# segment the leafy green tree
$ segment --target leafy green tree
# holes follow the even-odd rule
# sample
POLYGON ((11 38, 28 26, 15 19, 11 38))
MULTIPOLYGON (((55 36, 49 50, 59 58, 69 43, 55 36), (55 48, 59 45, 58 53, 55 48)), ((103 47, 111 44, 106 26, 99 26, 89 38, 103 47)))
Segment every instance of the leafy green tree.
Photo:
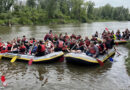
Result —
POLYGON ((27 0, 27 6, 31 7, 32 8, 36 7, 36 0, 27 0))
POLYGON ((13 5, 14 4, 14 0, 0 0, 0 14, 2 12, 6 12, 10 10, 10 9, 13 5))

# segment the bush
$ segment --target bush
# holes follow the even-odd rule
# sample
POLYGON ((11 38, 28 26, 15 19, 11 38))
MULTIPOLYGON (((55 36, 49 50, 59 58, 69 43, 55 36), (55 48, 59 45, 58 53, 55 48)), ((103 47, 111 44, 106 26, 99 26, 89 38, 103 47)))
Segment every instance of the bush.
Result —
POLYGON ((24 25, 28 24, 26 25, 32 25, 33 23, 31 20, 25 17, 21 17, 19 20, 19 23, 24 25))
POLYGON ((5 21, 4 20, 0 20, 0 25, 4 25, 5 23, 5 21))

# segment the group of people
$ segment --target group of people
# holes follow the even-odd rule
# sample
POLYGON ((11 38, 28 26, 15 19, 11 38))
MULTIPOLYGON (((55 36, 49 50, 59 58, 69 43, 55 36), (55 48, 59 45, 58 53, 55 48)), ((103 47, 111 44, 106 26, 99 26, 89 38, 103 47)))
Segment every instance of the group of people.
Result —
POLYGON ((70 52, 77 52, 75 53, 85 52, 87 56, 88 55, 96 58, 97 57, 101 54, 102 54, 106 53, 108 49, 112 49, 114 44, 114 40, 119 39, 129 39, 130 33, 130 32, 127 28, 121 35, 120 30, 117 31, 115 35, 113 31, 112 32, 104 30, 102 34, 102 40, 98 40, 98 32, 97 32, 93 35, 91 39, 90 39, 86 36, 84 40, 81 36, 82 35, 77 35, 73 34, 69 36, 66 32, 64 36, 62 33, 58 36, 57 34, 53 34, 52 30, 48 31, 50 32, 46 34, 43 40, 39 40, 39 41, 34 38, 27 39, 26 36, 24 36, 21 38, 18 37, 9 42, 8 41, 6 46, 2 41, 0 37, 0 49, 1 53, 9 52, 11 53, 28 54, 32 54, 36 56, 43 56, 50 53, 59 51, 70 52))

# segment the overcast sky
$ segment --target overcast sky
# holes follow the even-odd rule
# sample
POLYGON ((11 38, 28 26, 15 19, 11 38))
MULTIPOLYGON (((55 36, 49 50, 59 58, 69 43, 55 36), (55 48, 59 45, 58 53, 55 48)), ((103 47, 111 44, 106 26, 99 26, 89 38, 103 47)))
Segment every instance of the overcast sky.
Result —
MULTIPOLYGON (((107 4, 108 3, 113 6, 117 7, 118 6, 123 6, 130 9, 130 0, 84 0, 87 1, 91 1, 95 2, 95 7, 103 6, 107 4)), ((25 0, 18 0, 21 1, 27 1, 25 0)))
POLYGON ((87 1, 91 1, 95 2, 95 7, 103 6, 108 3, 113 6, 117 7, 118 6, 123 6, 130 9, 130 0, 84 0, 87 1))

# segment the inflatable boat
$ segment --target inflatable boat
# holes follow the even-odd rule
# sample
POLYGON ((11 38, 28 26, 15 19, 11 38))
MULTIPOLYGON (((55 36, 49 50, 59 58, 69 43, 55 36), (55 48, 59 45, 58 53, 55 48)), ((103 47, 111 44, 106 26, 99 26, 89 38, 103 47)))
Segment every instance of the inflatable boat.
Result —
POLYGON ((13 57, 17 56, 17 61, 30 61, 28 60, 33 59, 34 64, 35 63, 48 62, 54 62, 60 60, 61 57, 62 59, 64 54, 61 50, 60 52, 55 52, 42 56, 38 57, 31 55, 18 54, 10 53, 0 53, 1 58, 9 59, 10 61, 13 57))
POLYGON ((126 40, 115 40, 115 44, 123 44, 129 42, 126 40))
MULTIPOLYGON (((88 65, 92 65, 99 64, 97 60, 95 60, 97 59, 89 56, 88 56, 84 53, 69 53, 65 55, 65 56, 67 63, 81 64, 88 65)), ((105 62, 107 59, 115 54, 115 51, 116 50, 112 49, 108 51, 108 54, 102 55, 99 56, 98 59, 103 62, 105 62)))

